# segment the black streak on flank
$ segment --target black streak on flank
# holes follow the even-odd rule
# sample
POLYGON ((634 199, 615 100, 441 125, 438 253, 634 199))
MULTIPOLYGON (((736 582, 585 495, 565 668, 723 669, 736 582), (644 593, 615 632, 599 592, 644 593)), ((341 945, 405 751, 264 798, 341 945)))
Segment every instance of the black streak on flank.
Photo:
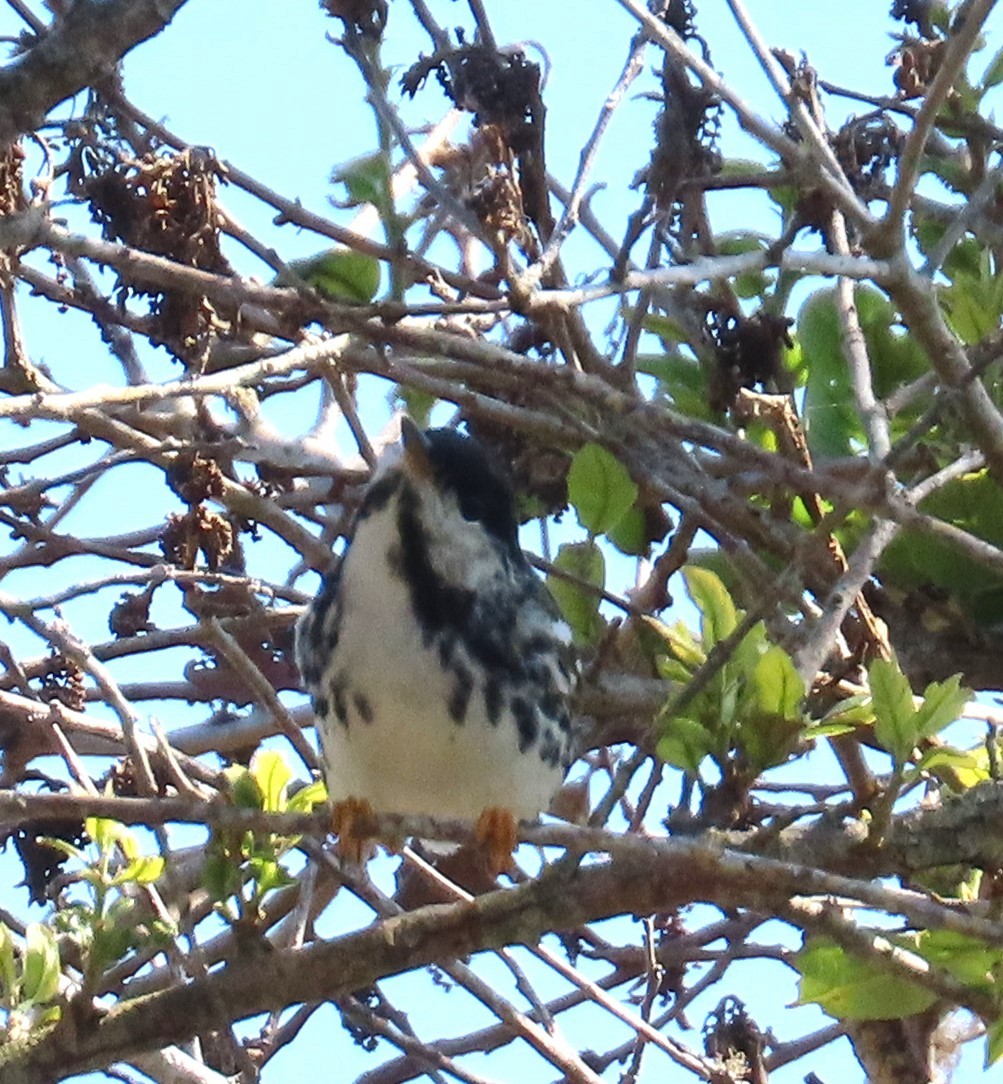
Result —
POLYGON ((387 566, 392 576, 398 580, 403 579, 404 573, 404 561, 402 547, 398 544, 394 544, 389 547, 386 557, 387 566))
POLYGON ((497 676, 489 676, 484 689, 485 707, 489 722, 492 726, 497 726, 499 722, 503 703, 501 684, 497 676))
POLYGON ((538 723, 532 706, 528 701, 520 697, 513 697, 510 705, 513 716, 516 722, 519 734, 519 750, 524 753, 531 747, 536 740, 538 733, 538 723))
POLYGON ((549 765, 556 768, 562 761, 561 745, 552 732, 548 728, 544 733, 540 742, 539 753, 542 760, 549 765))
POLYGON ((319 682, 321 675, 320 670, 314 658, 311 656, 304 660, 298 660, 302 679, 305 686, 309 689, 314 688, 319 682))
POLYGON ((552 652, 554 645, 554 641, 552 637, 540 633, 527 638, 522 645, 522 655, 528 660, 532 659, 538 656, 544 656, 549 657, 552 652))
POLYGON ((356 692, 353 697, 353 703, 360 717, 365 724, 371 724, 374 719, 374 713, 371 702, 362 692, 356 692))
POLYGON ((320 638, 323 627, 337 600, 340 582, 340 562, 324 576, 321 589, 311 606, 312 615, 307 630, 308 637, 312 644, 320 638))
POLYGON ((466 668, 458 666, 453 670, 454 684, 449 700, 448 707, 450 717, 456 724, 462 724, 465 720, 473 687, 473 677, 466 668))
POLYGON ((345 678, 344 674, 340 674, 330 680, 329 686, 335 714, 337 721, 347 728, 348 722, 348 716, 347 712, 345 678))
POLYGON ((565 705, 563 699, 552 689, 548 689, 542 695, 539 702, 540 708, 544 715, 561 725, 562 721, 562 716, 566 717, 565 705))
POLYGON ((450 666, 457 646, 457 638, 451 634, 444 634, 440 639, 438 645, 438 653, 440 662, 443 668, 447 670, 450 666))
POLYGON ((471 656, 489 668, 499 668, 520 679, 524 676, 525 667, 523 661, 514 644, 513 637, 516 615, 514 610, 499 599, 499 605, 492 607, 483 606, 466 625, 465 645, 471 656))

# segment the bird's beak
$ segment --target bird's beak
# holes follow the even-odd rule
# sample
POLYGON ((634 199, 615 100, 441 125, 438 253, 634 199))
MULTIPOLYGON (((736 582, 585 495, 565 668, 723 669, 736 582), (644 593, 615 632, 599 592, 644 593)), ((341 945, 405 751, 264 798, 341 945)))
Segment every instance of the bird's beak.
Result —
POLYGON ((406 473, 416 482, 427 483, 433 481, 434 473, 428 453, 428 443, 425 434, 410 417, 404 416, 401 421, 401 433, 404 452, 403 457, 403 466, 406 473))

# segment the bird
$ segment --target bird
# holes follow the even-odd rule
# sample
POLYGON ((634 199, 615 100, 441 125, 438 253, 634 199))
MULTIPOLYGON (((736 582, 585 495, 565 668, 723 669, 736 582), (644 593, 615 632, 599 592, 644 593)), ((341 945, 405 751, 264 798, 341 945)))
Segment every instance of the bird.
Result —
POLYGON ((362 498, 342 557, 296 625, 295 653, 303 684, 310 696, 320 736, 324 771, 341 856, 360 862, 365 842, 356 828, 375 812, 471 820, 492 877, 508 869, 517 841, 517 821, 537 818, 558 791, 574 756, 570 701, 577 677, 571 634, 546 586, 534 572, 520 546, 512 490, 501 467, 477 439, 450 428, 421 429, 406 415, 401 422, 402 439, 381 455, 362 498))

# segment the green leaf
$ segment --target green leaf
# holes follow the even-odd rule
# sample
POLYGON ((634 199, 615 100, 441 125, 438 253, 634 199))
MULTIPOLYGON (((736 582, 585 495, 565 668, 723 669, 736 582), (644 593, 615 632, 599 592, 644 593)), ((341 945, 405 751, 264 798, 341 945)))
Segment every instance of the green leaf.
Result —
POLYGON ((1003 82, 1003 48, 1000 48, 993 57, 986 69, 981 82, 982 89, 987 90, 1003 82))
POLYGON ((84 851, 71 844, 67 841, 54 837, 41 836, 36 838, 39 843, 65 854, 67 857, 81 861, 86 861, 87 857, 84 851))
MULTIPOLYGON (((937 177, 951 190, 956 193, 968 196, 971 176, 970 170, 959 157, 935 155, 924 158, 923 163, 924 168, 937 177)), ((950 126, 946 119, 940 124, 945 134, 950 126)), ((960 133, 956 133, 956 137, 960 137, 960 133)))
POLYGON ((1003 1056, 1003 1016, 990 1025, 987 1030, 986 1068, 997 1063, 1003 1056))
POLYGON ((344 206, 350 207, 370 202, 382 211, 388 207, 389 177, 385 158, 380 152, 353 160, 332 172, 331 182, 344 184, 349 197, 344 206))
POLYGON ((812 741, 824 738, 839 736, 853 732, 857 725, 850 722, 835 722, 819 723, 808 726, 804 735, 806 739, 812 741))
POLYGON ((580 523, 593 536, 604 534, 618 525, 637 498, 637 487, 626 470, 612 454, 598 444, 590 443, 583 446, 574 456, 567 478, 569 500, 576 510, 580 523))
POLYGON ((60 1020, 62 1013, 62 1007, 58 1005, 52 1005, 40 1011, 36 1009, 31 1013, 31 1030, 33 1037, 37 1039, 43 1031, 60 1020))
POLYGON ((316 780, 296 791, 288 800, 288 811, 295 813, 311 813, 316 806, 324 804, 328 799, 326 787, 322 780, 316 780))
POLYGON ((647 522, 643 511, 635 505, 629 509, 616 526, 607 532, 607 537, 620 552, 632 556, 645 556, 650 548, 647 522))
POLYGON ((941 745, 927 749, 916 766, 918 773, 926 772, 933 775, 943 783, 959 793, 991 779, 987 754, 984 746, 974 751, 967 751, 941 745))
POLYGON ((217 902, 221 902, 238 893, 241 886, 240 872, 235 862, 221 850, 210 848, 202 869, 202 882, 212 899, 217 902))
POLYGON ((398 409, 402 406, 420 428, 427 428, 431 423, 430 416, 433 409, 439 401, 435 396, 419 389, 410 388, 403 385, 396 385, 388 397, 393 408, 398 409))
POLYGON ((16 964, 14 939, 10 930, 5 924, 0 923, 0 1003, 11 1009, 18 1001, 19 986, 17 968, 16 964))
POLYGON ((937 996, 917 985, 889 974, 870 962, 851 955, 840 946, 826 939, 811 939, 792 960, 800 975, 798 1005, 817 1003, 826 1012, 839 1019, 862 1020, 886 1020, 903 1018, 923 1011, 935 1002, 937 996))
POLYGON ((859 416, 855 409, 848 369, 842 349, 839 320, 836 309, 834 290, 821 290, 811 295, 802 306, 797 316, 797 334, 808 369, 804 406, 806 432, 813 455, 834 458, 854 455, 856 446, 864 444, 864 435, 859 416))
POLYGON ((800 198, 799 188, 794 185, 773 184, 767 190, 767 194, 771 200, 777 204, 784 213, 785 219, 796 211, 800 198))
MULTIPOLYGON (((717 250, 720 255, 739 255, 750 252, 760 252, 767 248, 770 242, 763 236, 751 231, 734 231, 720 235, 717 239, 717 250)), ((734 289, 738 298, 747 299, 764 295, 771 282, 772 276, 762 271, 753 271, 735 276, 734 289)))
POLYGON ((134 897, 127 895, 119 895, 107 910, 104 917, 106 927, 117 926, 127 930, 135 930, 142 932, 136 912, 136 901, 134 897))
POLYGON ((935 0, 929 5, 928 14, 932 25, 939 30, 946 36, 950 33, 954 5, 948 3, 944 0, 935 0))
POLYGON ((901 326, 896 309, 885 296, 868 286, 858 285, 853 293, 861 326, 867 346, 876 392, 883 397, 903 384, 919 377, 929 370, 928 359, 914 336, 908 335, 901 326))
POLYGON ((260 810, 264 808, 264 796, 256 779, 249 769, 239 765, 233 765, 225 769, 223 773, 229 785, 231 799, 236 807, 260 810))
POLYGON ((85 821, 85 832, 98 848, 99 852, 105 853, 111 849, 115 842, 113 828, 115 823, 107 818, 87 817, 85 821))
POLYGON ((71 904, 56 913, 53 919, 54 928, 56 932, 69 938, 84 957, 89 952, 93 936, 93 930, 96 917, 93 909, 83 904, 71 904))
POLYGON ((726 667, 736 671, 748 688, 744 701, 756 708, 755 687, 753 683, 753 675, 762 657, 770 646, 768 641, 764 622, 758 621, 753 625, 735 648, 726 667))
POLYGON ((804 696, 803 683, 788 653, 776 645, 767 645, 754 661, 750 675, 746 669, 746 694, 737 713, 739 724, 737 740, 753 770, 757 773, 785 762, 797 746, 806 725, 799 708, 804 696))
POLYGON ((979 899, 983 871, 961 864, 954 864, 946 866, 930 867, 914 874, 910 879, 916 886, 945 899, 959 900, 966 903, 973 903, 979 899))
POLYGON ((784 346, 783 361, 784 368, 791 374, 792 382, 794 387, 804 387, 808 378, 808 368, 804 354, 802 343, 795 338, 791 347, 784 346))
POLYGON ((701 632, 704 648, 707 652, 717 643, 731 634, 737 626, 739 619, 737 610, 728 592, 720 578, 710 570, 689 565, 683 571, 683 577, 692 600, 701 612, 701 632))
POLYGON ((672 346, 676 344, 688 342, 688 337, 683 326, 665 314, 647 312, 643 317, 641 326, 644 330, 652 333, 659 337, 666 346, 672 346))
POLYGON ((942 682, 934 682, 928 685, 924 693, 924 704, 916 711, 914 724, 920 738, 930 737, 957 719, 965 705, 973 695, 971 690, 961 686, 961 675, 957 674, 942 682))
POLYGON ((919 732, 916 724, 917 714, 913 704, 912 692, 908 680, 895 663, 883 659, 876 659, 869 668, 869 681, 875 716, 875 736, 883 748, 890 753, 897 764, 904 764, 910 757, 919 738, 919 732))
POLYGON ((697 697, 695 702, 701 709, 700 714, 706 724, 721 730, 726 745, 732 742, 731 728, 738 720, 742 697, 745 687, 745 676, 740 668, 731 663, 725 663, 717 677, 702 694, 697 697))
MULTIPOLYGON (((983 265, 984 249, 975 238, 966 236, 956 243, 944 262, 943 269, 945 273, 952 281, 963 277, 976 278, 985 274, 987 269, 983 265)), ((944 230, 943 224, 938 223, 942 234, 944 230)))
POLYGON ((136 836, 124 825, 111 819, 91 817, 85 820, 85 829, 87 834, 94 842, 102 855, 107 855, 117 847, 128 860, 138 856, 140 849, 136 836))
POLYGON ((797 749, 805 729, 803 721, 799 718, 793 718, 771 713, 761 713, 753 715, 741 717, 736 742, 742 750, 753 774, 757 775, 764 771, 785 763, 797 749))
POLYGON ((974 344, 996 330, 1003 308, 1003 288, 998 277, 987 266, 980 269, 980 276, 958 275, 951 285, 939 291, 939 297, 946 311, 952 328, 966 344, 974 344))
POLYGON ((746 176, 750 174, 763 175, 769 173, 769 168, 758 160, 738 158, 725 158, 716 174, 722 177, 746 176))
MULTIPOLYGON (((797 318, 797 335, 802 351, 802 360, 808 368, 804 407, 808 436, 812 451, 818 454, 837 456, 851 455, 867 441, 857 412, 842 342, 842 329, 837 309, 835 290, 825 289, 812 294, 802 306, 797 318)), ((853 293, 877 392, 882 397, 929 370, 928 360, 915 338, 904 333, 893 305, 877 290, 859 285, 853 293)))
MULTIPOLYGON (((546 582, 562 613, 576 638, 585 642, 594 642, 602 632, 603 624, 598 612, 600 598, 597 593, 578 583, 550 574, 546 582)), ((591 542, 569 543, 560 546, 554 562, 555 567, 583 582, 601 588, 605 583, 605 562, 602 552, 596 544, 591 542)))
POLYGON ((293 883, 292 879, 278 862, 273 859, 253 859, 248 865, 252 876, 257 885, 258 896, 262 896, 274 889, 288 886, 293 883))
POLYGON ((638 370, 658 379, 660 393, 668 397, 676 409, 690 417, 712 421, 714 413, 709 404, 710 397, 706 372, 698 362, 677 350, 655 355, 647 354, 638 358, 638 370))
POLYGON ((680 716, 672 716, 664 724, 663 733, 657 744, 657 755, 670 766, 686 771, 696 773, 703 760, 714 751, 717 743, 713 734, 697 720, 680 716))
POLYGON ((859 694, 837 702, 823 717, 822 722, 826 724, 842 724, 851 729, 861 725, 871 725, 874 721, 874 709, 870 697, 864 694, 859 694))
POLYGON ((121 924, 102 923, 95 931, 91 950, 93 962, 102 970, 120 962, 129 952, 136 948, 140 939, 139 932, 133 925, 122 922, 121 924))
POLYGON ((942 968, 967 985, 984 993, 996 991, 997 987, 997 977, 1003 964, 1003 952, 999 949, 955 931, 941 929, 927 930, 900 938, 904 946, 917 953, 932 964, 942 968))
POLYGON ((693 672, 677 659, 665 656, 659 656, 656 660, 657 675, 664 680, 684 684, 689 681, 693 672))
POLYGON ((655 634, 672 657, 680 662, 686 669, 686 677, 706 660, 706 654, 695 638, 692 631, 681 620, 670 626, 650 615, 641 615, 641 621, 646 629, 655 634))
POLYGON ((770 645, 758 660, 753 674, 758 710, 775 714, 787 719, 801 719, 800 706, 805 694, 804 684, 789 654, 777 645, 770 645))
POLYGON ((169 947, 171 943, 179 934, 179 929, 176 923, 170 920, 154 919, 150 924, 150 929, 148 943, 165 948, 169 947))
POLYGON ((60 970, 59 952, 55 935, 51 929, 40 923, 30 923, 27 928, 21 989, 21 1003, 31 1003, 43 1004, 52 1000, 58 993, 60 970))
POLYGON ((125 826, 114 822, 113 836, 117 846, 127 860, 132 861, 140 857, 140 845, 135 834, 125 826))
MULTIPOLYGON (((322 296, 331 300, 364 303, 372 301, 379 289, 381 272, 379 261, 370 255, 345 248, 334 248, 307 258, 290 261, 288 267, 322 296)), ((277 285, 287 285, 280 274, 275 281, 277 285)))
MULTIPOLYGON (((897 587, 923 589, 931 583, 951 596, 950 602, 940 607, 944 617, 958 625, 958 636, 964 635, 966 620, 971 619, 983 626, 996 626, 1003 622, 1003 577, 963 554, 950 542, 904 529, 887 549, 879 567, 882 579, 891 577, 897 587), (959 604, 964 613, 951 612, 949 606, 959 604)), ((920 511, 952 524, 996 546, 1003 546, 1003 491, 986 471, 979 471, 951 481, 920 503, 920 511)), ((930 618, 927 612, 923 614, 924 623, 930 618)))
POLYGON ((261 749, 256 752, 250 762, 249 771, 257 784, 262 796, 262 809, 267 812, 283 812, 286 807, 286 791, 288 784, 292 778, 292 774, 282 754, 277 751, 261 749))
POLYGON ((151 884, 155 882, 163 875, 165 864, 163 857, 159 856, 140 856, 130 861, 127 866, 117 873, 109 883, 113 886, 117 886, 125 884, 151 884))

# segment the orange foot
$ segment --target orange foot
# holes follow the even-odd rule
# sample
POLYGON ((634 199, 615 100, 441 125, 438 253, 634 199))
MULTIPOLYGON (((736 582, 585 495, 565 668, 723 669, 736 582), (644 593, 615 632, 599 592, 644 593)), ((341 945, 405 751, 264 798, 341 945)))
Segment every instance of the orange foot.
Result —
POLYGON ((512 855, 518 842, 517 819, 511 810, 501 807, 488 807, 480 814, 476 826, 476 840, 484 853, 490 875, 494 877, 509 870, 512 864, 512 855))
POLYGON ((375 814, 372 805, 365 799, 350 796, 346 799, 335 802, 332 807, 332 829, 338 837, 337 852, 347 861, 358 865, 362 864, 364 854, 367 850, 368 837, 359 831, 360 822, 363 824, 375 814))

